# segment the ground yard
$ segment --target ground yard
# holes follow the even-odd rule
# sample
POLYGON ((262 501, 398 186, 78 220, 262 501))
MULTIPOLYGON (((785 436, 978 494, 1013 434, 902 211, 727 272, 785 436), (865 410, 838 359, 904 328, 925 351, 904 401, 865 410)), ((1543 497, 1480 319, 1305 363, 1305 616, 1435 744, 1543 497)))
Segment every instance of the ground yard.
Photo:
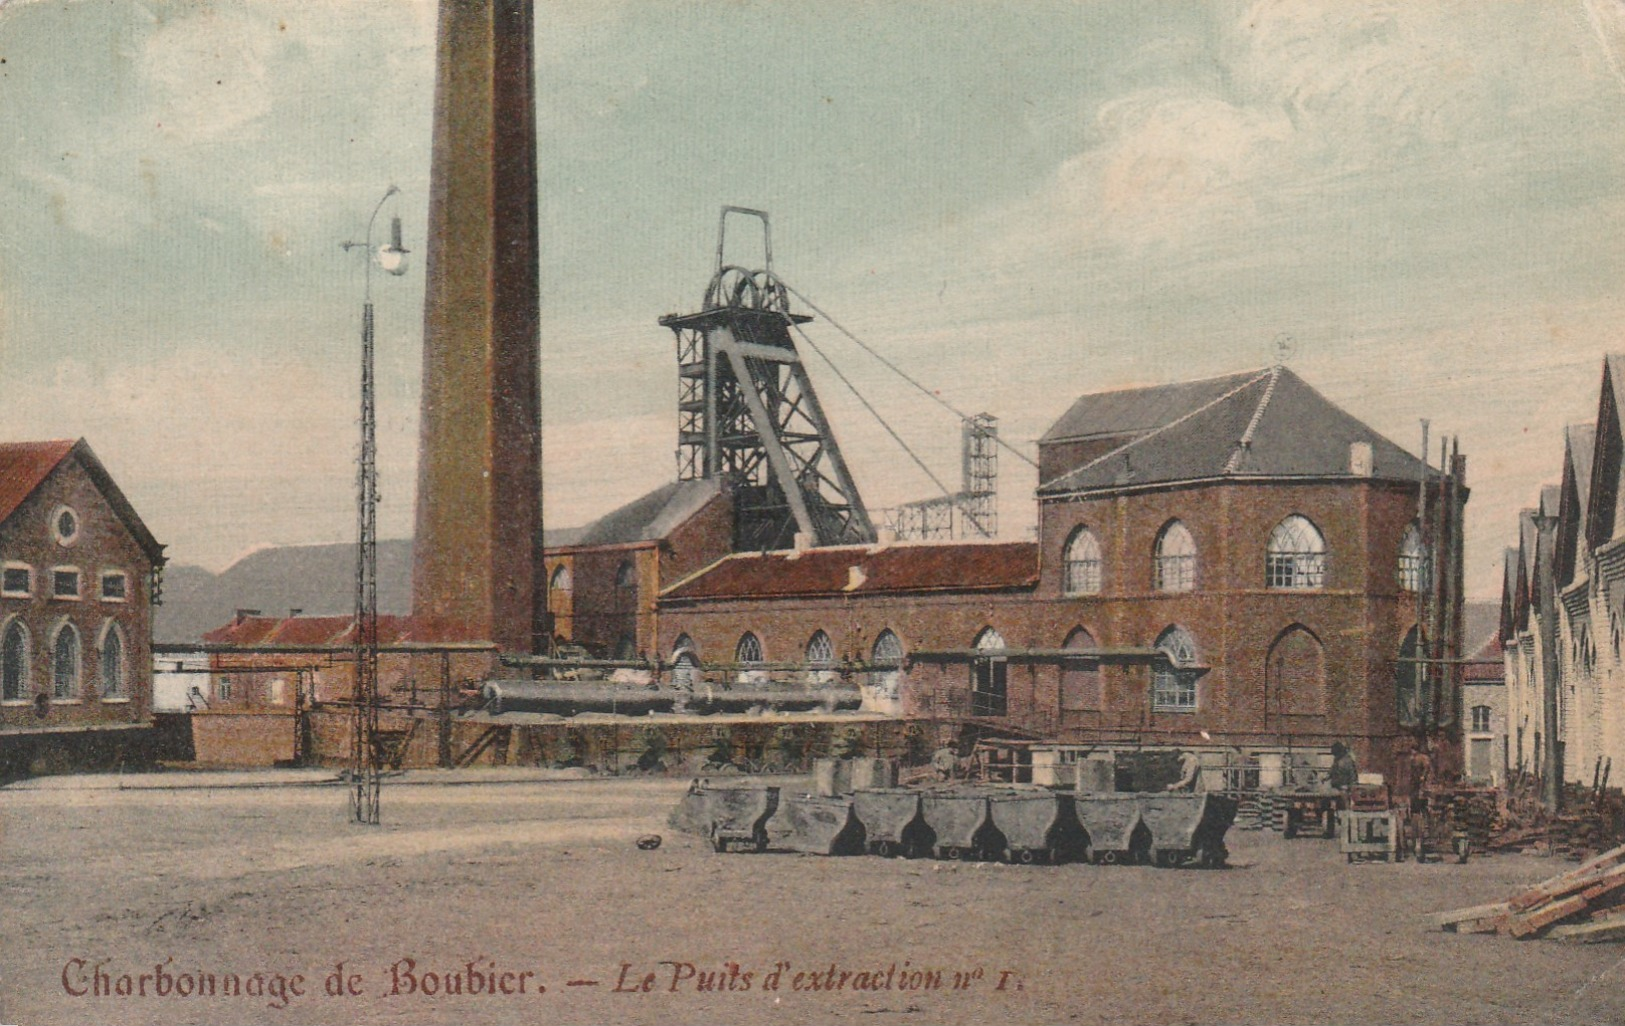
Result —
POLYGON ((786 855, 720 854, 663 826, 686 781, 641 779, 547 781, 496 771, 448 776, 423 771, 385 783, 382 828, 349 825, 343 790, 308 773, 55 778, 0 788, 0 1022, 230 1023, 735 1022, 793 1023, 1154 1022, 1588 1022, 1625 1020, 1625 946, 1581 947, 1434 932, 1424 912, 1495 900, 1567 866, 1523 855, 1476 859, 1469 864, 1346 865, 1333 842, 1231 832, 1232 869, 1216 872, 1079 865, 1036 867, 786 855), (211 974, 218 992, 231 987, 233 974, 242 994, 178 997, 211 974), (98 965, 106 988, 146 987, 147 995, 97 997, 98 965), (635 838, 656 830, 666 837, 658 851, 639 851, 635 838))

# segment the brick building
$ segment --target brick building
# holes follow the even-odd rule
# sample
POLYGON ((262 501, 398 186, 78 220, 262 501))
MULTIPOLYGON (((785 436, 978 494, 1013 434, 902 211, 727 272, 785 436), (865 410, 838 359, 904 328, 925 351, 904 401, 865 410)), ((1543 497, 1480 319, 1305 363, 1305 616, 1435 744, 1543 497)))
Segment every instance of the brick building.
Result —
POLYGON ((555 646, 576 645, 601 658, 629 659, 657 654, 657 611, 655 599, 664 587, 729 553, 734 509, 721 479, 672 482, 622 506, 582 528, 548 533, 544 557, 547 579, 547 603, 555 646))
POLYGON ((1511 765, 1541 774, 1549 754, 1558 758, 1563 780, 1590 783, 1609 763, 1625 768, 1625 704, 1625 519, 1619 504, 1625 493, 1625 434, 1621 418, 1625 355, 1615 354, 1603 361, 1596 421, 1565 428, 1559 484, 1543 486, 1535 505, 1518 513, 1518 544, 1505 552, 1501 627, 1511 765))
POLYGON ((151 622, 164 552, 89 446, 82 440, 0 444, 0 749, 0 768, 22 766, 38 757, 48 739, 66 762, 81 764, 94 754, 67 748, 90 743, 109 751, 139 740, 119 734, 150 726, 152 693, 151 622))
POLYGON ((1453 456, 1449 474, 1433 469, 1334 405, 1290 371, 1280 367, 1194 382, 1085 395, 1041 439, 1037 544, 899 544, 731 555, 663 591, 658 604, 659 651, 669 660, 745 672, 750 665, 860 668, 881 703, 895 684, 894 708, 905 715, 965 719, 1082 744, 1168 744, 1324 753, 1335 740, 1351 741, 1363 764, 1383 769, 1422 733, 1459 738, 1459 679, 1447 668, 1461 646, 1460 519, 1466 498, 1464 457, 1453 456))

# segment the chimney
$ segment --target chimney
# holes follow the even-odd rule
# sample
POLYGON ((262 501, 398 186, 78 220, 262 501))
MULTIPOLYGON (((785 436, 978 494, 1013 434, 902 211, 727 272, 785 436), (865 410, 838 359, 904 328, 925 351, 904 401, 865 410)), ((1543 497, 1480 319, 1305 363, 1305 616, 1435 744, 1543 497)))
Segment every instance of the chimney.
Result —
POLYGON ((290 607, 288 613, 288 619, 297 618, 303 613, 303 609, 298 607, 290 607))
POLYGON ((1373 447, 1369 442, 1357 441, 1350 444, 1349 451, 1349 473, 1356 477, 1371 477, 1374 469, 1373 447))
POLYGON ((261 615, 261 610, 256 608, 236 608, 234 615, 234 621, 240 622, 250 617, 255 617, 261 615))

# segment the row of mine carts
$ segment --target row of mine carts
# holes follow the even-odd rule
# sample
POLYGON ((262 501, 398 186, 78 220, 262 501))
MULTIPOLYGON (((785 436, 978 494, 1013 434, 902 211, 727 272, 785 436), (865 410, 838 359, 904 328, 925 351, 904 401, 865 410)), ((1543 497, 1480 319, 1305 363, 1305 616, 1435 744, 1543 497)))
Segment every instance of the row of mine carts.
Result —
POLYGON ((716 851, 787 851, 829 855, 870 854, 895 857, 1047 863, 1085 861, 1100 864, 1220 867, 1229 856, 1223 839, 1235 818, 1237 803, 1225 795, 1200 793, 1076 793, 1042 788, 950 786, 930 788, 874 788, 831 797, 782 793, 779 787, 754 785, 716 786, 696 781, 670 816, 671 828, 705 837, 716 851))

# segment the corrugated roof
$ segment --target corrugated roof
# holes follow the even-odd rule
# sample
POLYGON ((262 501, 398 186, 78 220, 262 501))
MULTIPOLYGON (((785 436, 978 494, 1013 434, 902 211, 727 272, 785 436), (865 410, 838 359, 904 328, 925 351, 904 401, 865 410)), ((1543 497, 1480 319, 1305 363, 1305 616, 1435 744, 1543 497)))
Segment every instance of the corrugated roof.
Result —
POLYGON ((881 546, 840 546, 791 552, 733 554, 667 589, 661 597, 668 600, 698 600, 953 590, 1009 590, 1031 588, 1038 582, 1037 544, 1019 543, 904 543, 881 546))
MULTIPOLYGON (((1326 399, 1288 368, 1276 368, 1197 383, 1208 387, 1171 393, 1167 388, 1148 390, 1162 425, 1134 436, 1122 445, 1039 486, 1040 496, 1213 478, 1351 477, 1351 447, 1358 442, 1371 446, 1373 479, 1416 481, 1423 470, 1421 461, 1326 399), (1175 397, 1190 405, 1180 413, 1169 406, 1175 397)), ((1108 393, 1110 411, 1130 408, 1135 393, 1108 393)), ((1104 419, 1091 416, 1087 423, 1098 426, 1104 419)))

